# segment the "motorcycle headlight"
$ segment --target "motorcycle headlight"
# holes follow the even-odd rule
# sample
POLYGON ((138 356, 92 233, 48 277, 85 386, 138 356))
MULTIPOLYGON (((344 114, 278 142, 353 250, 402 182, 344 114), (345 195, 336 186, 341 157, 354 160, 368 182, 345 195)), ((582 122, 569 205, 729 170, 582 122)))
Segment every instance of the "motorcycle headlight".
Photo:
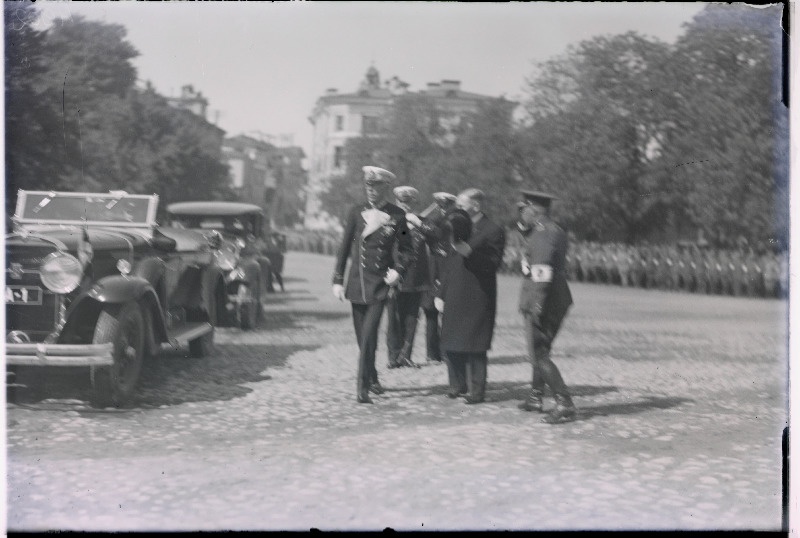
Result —
POLYGON ((62 294, 72 292, 79 284, 83 274, 82 266, 79 260, 70 254, 62 252, 54 252, 47 256, 42 263, 40 267, 41 279, 44 285, 51 291, 62 294))
POLYGON ((238 257, 236 252, 230 249, 225 248, 215 251, 214 255, 218 266, 225 271, 229 271, 235 268, 238 262, 238 257))

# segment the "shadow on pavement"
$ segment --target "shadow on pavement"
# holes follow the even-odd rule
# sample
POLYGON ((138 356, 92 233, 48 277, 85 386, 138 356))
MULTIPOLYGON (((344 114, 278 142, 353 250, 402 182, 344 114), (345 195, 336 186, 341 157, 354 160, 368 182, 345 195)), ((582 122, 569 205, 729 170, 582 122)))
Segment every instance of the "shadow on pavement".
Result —
POLYGON ((291 283, 304 283, 309 281, 307 280, 309 279, 290 276, 281 275, 284 282, 284 284, 291 283))
POLYGON ((272 330, 289 329, 313 325, 319 322, 334 322, 352 315, 349 311, 344 312, 308 311, 298 311, 294 310, 290 312, 277 311, 269 312, 265 312, 263 317, 259 324, 259 328, 267 330, 272 330))
POLYGON ((488 362, 489 365, 506 365, 524 363, 530 363, 526 355, 514 355, 512 356, 507 356, 489 357, 488 362))
MULTIPOLYGON (((216 350, 212 356, 200 359, 186 357, 188 350, 183 348, 176 350, 164 349, 159 356, 146 362, 138 384, 137 392, 125 410, 175 405, 190 402, 225 401, 244 396, 253 390, 244 384, 269 380, 271 376, 264 373, 265 368, 282 368, 290 356, 299 351, 317 349, 315 345, 246 345, 216 344, 216 350)), ((104 411, 86 409, 92 395, 88 368, 28 368, 19 379, 25 386, 14 390, 13 403, 21 405, 32 404, 58 404, 60 399, 68 407, 82 400, 81 405, 74 409, 90 415, 104 411)))
MULTIPOLYGON (((512 400, 525 401, 530 391, 530 383, 504 382, 495 383, 489 382, 486 389, 486 403, 494 403, 512 400)), ((408 393, 402 397, 444 395, 450 387, 444 383, 440 385, 401 387, 384 387, 387 393, 398 392, 408 393)), ((574 397, 592 396, 612 392, 618 392, 618 388, 614 386, 601 386, 578 385, 569 387, 574 397)), ((548 388, 545 392, 546 397, 553 397, 548 388)))
POLYGON ((661 397, 645 396, 643 401, 586 407, 579 407, 576 420, 587 420, 597 416, 622 415, 636 414, 654 409, 667 409, 679 406, 685 403, 694 402, 691 399, 678 397, 661 397))
MULTIPOLYGON (((529 382, 523 383, 513 382, 491 383, 487 383, 487 399, 496 402, 512 400, 518 400, 522 401, 526 399, 530 393, 531 387, 529 382)), ((614 386, 573 385, 569 387, 571 394, 575 397, 585 397, 614 392, 618 392, 618 388, 614 386)), ((545 397, 552 398, 552 394, 548 387, 545 391, 545 397)))

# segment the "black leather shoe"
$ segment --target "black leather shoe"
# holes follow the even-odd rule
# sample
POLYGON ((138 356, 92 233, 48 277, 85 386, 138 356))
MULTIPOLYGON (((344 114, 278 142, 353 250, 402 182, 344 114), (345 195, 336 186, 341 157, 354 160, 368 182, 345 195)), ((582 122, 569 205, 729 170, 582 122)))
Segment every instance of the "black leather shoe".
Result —
POLYGON ((481 403, 485 402, 483 398, 478 398, 468 395, 464 397, 465 404, 472 405, 481 403))
POLYGON ((367 392, 363 392, 357 396, 357 399, 358 403, 367 404, 372 404, 373 402, 368 395, 367 392))
POLYGON ((370 386, 369 391, 375 394, 379 395, 384 393, 385 391, 379 382, 373 382, 370 386))
POLYGON ((541 394, 530 394, 526 401, 518 405, 519 409, 530 412, 543 412, 543 400, 541 394))
POLYGON ((466 394, 467 392, 468 391, 464 390, 449 389, 446 394, 447 397, 453 399, 457 398, 462 395, 466 394))
POLYGON ((559 424, 574 421, 576 418, 577 410, 569 396, 561 396, 557 394, 556 397, 556 406, 552 412, 547 416, 543 418, 543 422, 550 424, 559 424))

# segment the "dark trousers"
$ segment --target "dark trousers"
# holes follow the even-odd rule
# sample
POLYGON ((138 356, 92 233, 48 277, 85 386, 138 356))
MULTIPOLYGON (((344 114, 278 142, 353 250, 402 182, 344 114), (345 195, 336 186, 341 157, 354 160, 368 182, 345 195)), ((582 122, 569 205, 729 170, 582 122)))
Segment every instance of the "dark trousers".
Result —
POLYGON ((370 304, 360 304, 352 303, 353 320, 357 342, 359 347, 359 357, 357 379, 357 394, 361 395, 367 391, 372 383, 378 383, 377 371, 375 367, 375 354, 377 346, 379 327, 384 307, 384 300, 370 304))
POLYGON ((555 395, 569 396, 569 391, 557 367, 550 358, 551 346, 558 329, 544 327, 539 322, 539 317, 531 313, 525 313, 525 332, 529 358, 532 362, 532 390, 543 394, 545 385, 549 386, 555 395))
POLYGON ((426 342, 427 358, 440 361, 442 360, 440 345, 439 311, 434 308, 430 309, 424 309, 426 320, 426 342))
POLYGON ((459 393, 467 392, 471 398, 480 401, 484 400, 487 378, 487 352, 471 353, 446 351, 450 389, 459 393))
POLYGON ((422 296, 422 292, 396 292, 393 297, 389 298, 386 303, 387 315, 387 338, 388 360, 391 365, 395 365, 411 359, 420 303, 422 296))

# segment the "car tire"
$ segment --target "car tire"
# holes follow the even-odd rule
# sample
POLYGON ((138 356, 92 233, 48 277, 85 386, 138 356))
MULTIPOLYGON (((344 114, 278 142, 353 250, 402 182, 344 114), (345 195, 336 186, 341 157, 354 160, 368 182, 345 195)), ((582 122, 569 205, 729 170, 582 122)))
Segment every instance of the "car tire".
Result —
MULTIPOLYGON (((214 335, 215 329, 213 326, 212 330, 204 335, 189 342, 189 355, 193 358, 202 358, 210 356, 214 351, 214 335)), ((218 285, 215 293, 211 294, 208 303, 207 309, 208 321, 214 326, 218 326, 218 314, 217 310, 221 294, 225 291, 220 292, 218 285)))
POLYGON ((146 346, 146 329, 143 315, 139 303, 131 302, 124 305, 108 305, 101 311, 95 327, 93 344, 112 343, 114 364, 110 366, 91 367, 90 374, 93 389, 92 404, 96 407, 120 407, 128 403, 134 392, 141 372, 146 346))
POLYGON ((258 312, 260 305, 257 295, 252 288, 243 284, 239 286, 237 294, 238 298, 236 308, 237 325, 243 330, 250 330, 256 328, 258 317, 258 312))

